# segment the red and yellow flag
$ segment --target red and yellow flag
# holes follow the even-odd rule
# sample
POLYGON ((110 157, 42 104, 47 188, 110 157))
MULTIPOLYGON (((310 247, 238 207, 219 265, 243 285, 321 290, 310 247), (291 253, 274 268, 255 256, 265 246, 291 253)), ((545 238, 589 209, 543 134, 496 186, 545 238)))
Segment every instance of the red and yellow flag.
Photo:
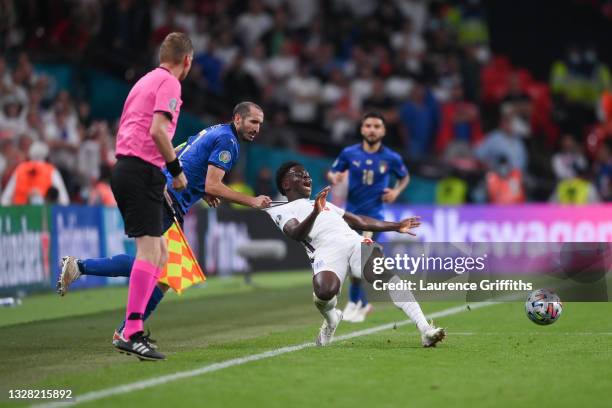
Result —
POLYGON ((167 285, 179 294, 184 290, 190 286, 206 280, 205 276, 196 259, 182 231, 177 223, 173 223, 164 235, 167 240, 169 256, 167 265, 162 271, 159 282, 167 285))

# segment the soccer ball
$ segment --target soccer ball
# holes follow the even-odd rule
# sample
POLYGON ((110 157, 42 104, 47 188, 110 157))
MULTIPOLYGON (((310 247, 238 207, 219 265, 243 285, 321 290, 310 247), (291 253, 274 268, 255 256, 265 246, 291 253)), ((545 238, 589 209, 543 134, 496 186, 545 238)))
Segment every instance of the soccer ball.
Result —
POLYGON ((529 296, 525 304, 526 313, 530 320, 539 325, 548 325, 553 323, 559 319, 563 309, 563 305, 558 295, 550 290, 548 289, 540 289, 532 292, 529 296))

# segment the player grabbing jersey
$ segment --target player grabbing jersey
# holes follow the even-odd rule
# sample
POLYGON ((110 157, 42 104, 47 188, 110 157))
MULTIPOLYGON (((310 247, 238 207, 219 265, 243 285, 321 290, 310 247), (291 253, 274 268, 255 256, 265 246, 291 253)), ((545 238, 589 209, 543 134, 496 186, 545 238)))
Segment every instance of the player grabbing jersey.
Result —
MULTIPOLYGON (((383 203, 393 203, 400 193, 405 189, 409 182, 409 175, 400 155, 381 144, 386 132, 383 116, 375 112, 368 112, 363 116, 360 128, 362 142, 348 147, 343 150, 333 164, 328 176, 329 181, 334 185, 344 177, 344 172, 348 170, 349 176, 349 186, 346 210, 358 215, 366 215, 379 220, 383 220, 383 203), (389 188, 391 175, 395 177, 396 181, 394 188, 389 188)), ((362 322, 372 309, 372 305, 368 301, 360 279, 352 276, 349 291, 349 300, 343 312, 343 319, 352 322, 362 322)), ((367 231, 361 231, 366 238, 374 238, 372 232, 367 231)))
MULTIPOLYGON (((176 149, 179 153, 178 158, 188 181, 187 188, 179 192, 172 188, 172 177, 166 168, 164 172, 168 191, 174 212, 181 225, 184 215, 198 200, 203 199, 212 207, 217 207, 220 198, 255 208, 263 208, 269 206, 270 198, 266 196, 252 197, 234 191, 223 184, 222 180, 226 172, 230 171, 238 161, 240 149, 240 142, 252 142, 258 134, 263 122, 263 111, 259 106, 251 102, 240 102, 234 109, 232 123, 212 126, 189 138, 187 142, 176 149)), ((60 277, 57 285, 59 295, 65 295, 71 283, 83 275, 91 275, 111 277, 130 276, 135 257, 124 254, 107 258, 82 260, 67 256, 62 259, 60 277)), ((143 314, 143 320, 147 319, 162 299, 168 287, 159 283, 153 289, 143 314)), ((162 233, 166 231, 173 223, 173 211, 166 205, 164 208, 162 233)), ((113 337, 113 344, 119 343, 125 324, 125 320, 116 330, 113 337)))
MULTIPOLYGON (((377 275, 367 268, 361 269, 361 252, 364 239, 354 230, 381 231, 394 231, 414 235, 410 230, 420 225, 418 217, 408 218, 396 223, 378 220, 371 217, 355 215, 327 202, 326 198, 330 188, 327 187, 318 194, 314 201, 310 200, 312 181, 310 175, 299 162, 286 162, 278 169, 276 175, 277 189, 288 198, 288 202, 265 210, 285 235, 303 244, 311 261, 313 272, 314 303, 324 319, 315 343, 320 346, 329 344, 342 317, 342 313, 337 307, 337 295, 347 274, 364 278, 371 283, 376 279, 386 281, 400 280, 397 276, 377 275)), ((390 294, 394 304, 403 310, 416 324, 422 335, 422 344, 426 347, 433 346, 445 337, 445 331, 427 323, 419 305, 409 291, 401 296, 390 294)), ((372 243, 372 253, 369 259, 382 256, 380 249, 372 243)))

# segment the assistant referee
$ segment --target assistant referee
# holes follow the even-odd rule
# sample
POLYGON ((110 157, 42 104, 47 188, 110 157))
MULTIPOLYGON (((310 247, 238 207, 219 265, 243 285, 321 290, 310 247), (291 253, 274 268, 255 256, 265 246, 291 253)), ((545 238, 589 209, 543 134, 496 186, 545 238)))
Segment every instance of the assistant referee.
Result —
POLYGON ((146 305, 168 258, 168 251, 163 236, 164 191, 166 179, 161 169, 165 165, 172 177, 172 188, 179 191, 186 187, 187 181, 171 143, 176 127, 182 102, 180 81, 188 75, 193 59, 193 46, 187 35, 175 32, 168 35, 161 45, 159 53, 160 65, 142 77, 132 88, 125 102, 120 121, 116 145, 117 162, 112 173, 111 186, 124 222, 126 235, 135 238, 137 250, 130 276, 126 315, 126 324, 121 338, 113 343, 120 352, 137 355, 140 359, 160 360, 166 358, 143 332, 143 317, 146 305))

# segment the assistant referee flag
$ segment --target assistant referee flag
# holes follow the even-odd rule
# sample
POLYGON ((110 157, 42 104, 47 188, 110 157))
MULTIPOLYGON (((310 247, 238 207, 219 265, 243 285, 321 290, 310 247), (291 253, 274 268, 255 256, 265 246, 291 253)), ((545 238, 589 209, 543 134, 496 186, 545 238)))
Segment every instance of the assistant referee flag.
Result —
POLYGON ((204 281, 206 278, 195 257, 179 225, 175 221, 163 236, 167 239, 169 256, 167 265, 163 269, 160 277, 159 282, 166 284, 179 294, 188 287, 198 283, 204 281))

